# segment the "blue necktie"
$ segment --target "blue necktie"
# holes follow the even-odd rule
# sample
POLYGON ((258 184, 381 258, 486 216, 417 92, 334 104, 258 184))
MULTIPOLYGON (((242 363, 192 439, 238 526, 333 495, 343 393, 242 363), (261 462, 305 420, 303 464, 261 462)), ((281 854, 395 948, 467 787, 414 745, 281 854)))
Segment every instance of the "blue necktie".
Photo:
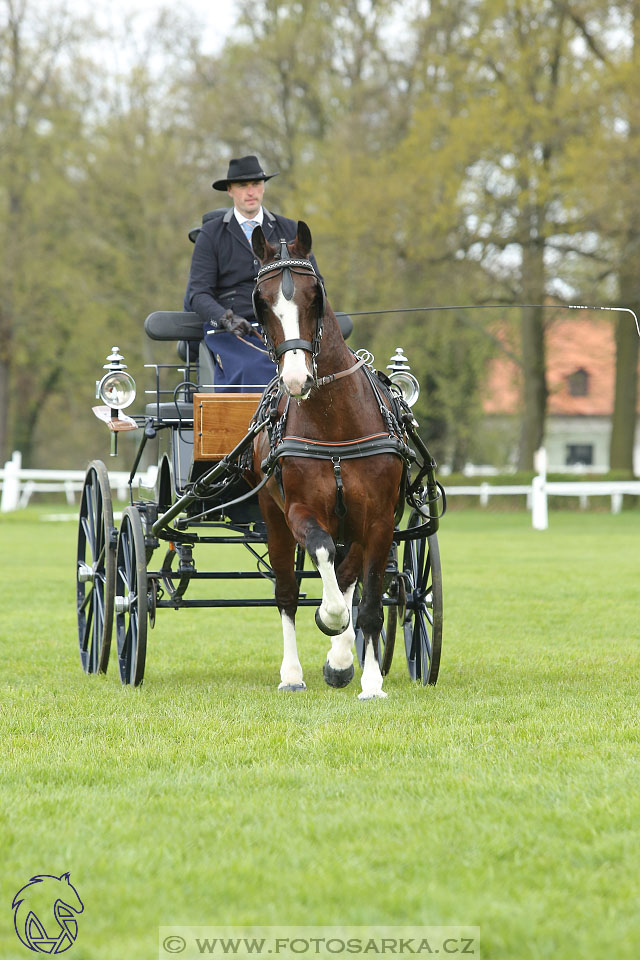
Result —
POLYGON ((251 243, 251 238, 254 228, 258 225, 256 221, 252 220, 242 221, 241 226, 250 245, 251 243))

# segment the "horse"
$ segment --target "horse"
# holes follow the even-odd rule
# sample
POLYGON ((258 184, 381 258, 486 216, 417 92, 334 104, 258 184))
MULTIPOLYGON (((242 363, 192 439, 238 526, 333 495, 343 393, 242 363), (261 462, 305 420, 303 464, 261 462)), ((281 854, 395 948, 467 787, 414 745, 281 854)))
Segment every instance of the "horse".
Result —
POLYGON ((383 623, 383 580, 394 533, 396 510, 403 492, 403 442, 394 432, 389 403, 365 363, 347 347, 319 276, 309 260, 312 238, 308 225, 299 220, 294 241, 273 246, 267 242, 259 225, 252 233, 252 247, 260 263, 254 294, 254 306, 266 343, 277 366, 277 389, 272 400, 272 436, 262 432, 253 440, 253 474, 264 483, 257 496, 266 528, 270 562, 275 578, 275 600, 282 620, 283 648, 279 690, 298 691, 306 689, 296 643, 295 620, 300 586, 293 567, 298 544, 307 551, 322 580, 322 599, 315 616, 318 628, 332 639, 322 673, 328 686, 343 688, 354 678, 353 652, 355 633, 351 612, 356 585, 363 584, 357 626, 362 630, 365 644, 360 699, 386 698, 380 666, 379 639, 383 623))

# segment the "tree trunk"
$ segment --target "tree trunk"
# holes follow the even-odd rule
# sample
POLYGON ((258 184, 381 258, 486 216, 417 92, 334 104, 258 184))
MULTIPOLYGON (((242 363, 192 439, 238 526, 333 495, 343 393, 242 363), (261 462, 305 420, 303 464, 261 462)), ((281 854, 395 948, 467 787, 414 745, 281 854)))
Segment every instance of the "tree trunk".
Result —
MULTIPOLYGON (((627 471, 633 474, 633 456, 637 415, 638 383, 639 338, 633 318, 628 314, 619 314, 616 325, 616 368, 614 405, 610 443, 610 469, 627 471)), ((627 260, 628 268, 621 280, 620 287, 621 305, 633 309, 637 315, 640 309, 639 281, 632 273, 633 258, 627 260)))
POLYGON ((9 368, 2 358, 0 358, 0 466, 4 466, 4 464, 10 457, 12 452, 8 448, 8 413, 9 391, 9 368))
MULTIPOLYGON (((521 324, 521 343, 523 378, 523 399, 518 466, 520 470, 533 470, 535 451, 542 445, 544 433, 548 392, 547 388, 544 325, 544 311, 542 307, 526 307, 522 309, 521 324)), ((544 303, 544 249, 542 243, 523 248, 522 287, 525 301, 529 303, 544 303)))
MULTIPOLYGON (((637 415, 639 338, 632 317, 628 314, 619 314, 616 326, 616 375, 614 405, 610 446, 610 470, 624 470, 633 473, 633 456, 637 415)), ((637 267, 640 250, 640 210, 637 191, 632 194, 627 212, 628 226, 619 279, 620 306, 632 308, 637 316, 640 309, 640 283, 637 267)), ((628 155, 628 176, 632 176, 637 162, 637 147, 640 127, 638 117, 640 98, 635 77, 640 59, 640 0, 632 2, 633 46, 632 50, 633 80, 629 92, 628 116, 629 120, 628 155)))

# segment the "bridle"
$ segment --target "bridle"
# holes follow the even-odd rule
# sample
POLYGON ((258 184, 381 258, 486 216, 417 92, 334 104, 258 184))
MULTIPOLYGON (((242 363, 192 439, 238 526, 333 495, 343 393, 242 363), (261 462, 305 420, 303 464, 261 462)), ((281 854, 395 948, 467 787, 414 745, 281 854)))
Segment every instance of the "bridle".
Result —
POLYGON ((313 276, 320 291, 320 303, 313 340, 295 339, 284 340, 276 348, 263 323, 263 338, 272 361, 276 363, 283 354, 292 350, 301 349, 311 353, 314 376, 316 380, 317 359, 323 332, 323 321, 326 308, 326 294, 323 282, 316 272, 312 262, 306 259, 295 259, 290 257, 286 240, 281 239, 279 257, 274 261, 261 267, 257 275, 252 297, 253 307, 256 318, 259 314, 258 298, 261 294, 260 285, 262 281, 282 274, 282 293, 286 300, 292 301, 295 290, 293 275, 313 276))

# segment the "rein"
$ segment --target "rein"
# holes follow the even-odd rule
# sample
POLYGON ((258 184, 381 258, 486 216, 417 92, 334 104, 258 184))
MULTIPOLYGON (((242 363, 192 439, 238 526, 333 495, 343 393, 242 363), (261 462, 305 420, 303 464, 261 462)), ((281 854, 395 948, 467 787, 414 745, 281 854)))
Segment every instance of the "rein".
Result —
POLYGON ((366 359, 363 357, 358 360, 358 362, 348 369, 332 374, 328 375, 317 380, 315 384, 319 387, 333 382, 344 377, 349 376, 355 372, 366 363, 366 359))

